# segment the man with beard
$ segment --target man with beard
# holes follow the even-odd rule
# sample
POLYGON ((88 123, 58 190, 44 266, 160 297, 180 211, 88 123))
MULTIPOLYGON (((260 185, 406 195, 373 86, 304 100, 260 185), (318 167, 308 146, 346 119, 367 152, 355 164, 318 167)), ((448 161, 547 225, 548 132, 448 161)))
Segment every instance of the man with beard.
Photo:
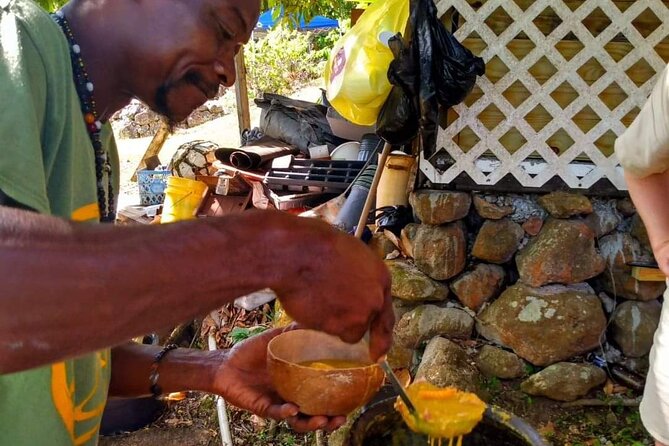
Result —
POLYGON ((190 390, 217 393, 233 404, 264 417, 286 420, 297 430, 332 429, 343 423, 343 417, 303 416, 295 405, 280 399, 273 390, 265 369, 266 343, 279 333, 274 330, 250 339, 231 351, 207 352, 126 344, 128 339, 203 314, 260 288, 275 289, 286 311, 301 325, 333 334, 353 343, 369 332, 371 358, 377 359, 389 349, 393 321, 387 269, 362 243, 319 222, 272 212, 246 212, 237 216, 148 227, 118 227, 83 222, 113 221, 118 183, 118 162, 108 118, 136 97, 177 123, 216 93, 220 85, 234 84, 234 55, 249 38, 259 14, 258 0, 73 0, 52 17, 28 0, 0 0, 0 265, 2 289, 0 293, 0 445, 95 445, 106 396, 136 396, 190 390))

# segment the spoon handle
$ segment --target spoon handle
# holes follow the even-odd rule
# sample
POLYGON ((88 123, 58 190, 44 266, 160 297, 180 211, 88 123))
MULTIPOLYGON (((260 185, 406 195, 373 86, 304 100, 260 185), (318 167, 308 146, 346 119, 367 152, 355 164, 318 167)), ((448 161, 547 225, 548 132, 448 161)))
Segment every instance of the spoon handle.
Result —
POLYGON ((385 359, 379 363, 379 364, 384 371, 394 389, 399 395, 403 402, 410 412, 411 414, 416 415, 417 413, 416 409, 405 391, 404 387, 401 384, 388 363, 386 359, 385 359))

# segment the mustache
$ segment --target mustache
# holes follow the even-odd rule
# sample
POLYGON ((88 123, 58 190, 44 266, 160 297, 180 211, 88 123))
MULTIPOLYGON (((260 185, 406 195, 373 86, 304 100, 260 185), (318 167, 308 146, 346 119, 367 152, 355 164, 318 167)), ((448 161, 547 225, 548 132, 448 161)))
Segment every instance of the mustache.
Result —
POLYGON ((187 73, 184 77, 184 82, 191 84, 203 91, 208 98, 214 96, 218 91, 218 84, 214 85, 208 83, 198 72, 193 71, 187 73))
POLYGON ((188 71, 183 77, 183 78, 174 83, 166 82, 157 88, 154 100, 157 109, 156 112, 166 117, 170 125, 175 125, 178 123, 172 118, 172 114, 169 108, 168 99, 170 92, 181 85, 190 84, 201 90, 208 98, 214 97, 218 93, 219 85, 215 85, 209 84, 199 72, 195 71, 188 71))

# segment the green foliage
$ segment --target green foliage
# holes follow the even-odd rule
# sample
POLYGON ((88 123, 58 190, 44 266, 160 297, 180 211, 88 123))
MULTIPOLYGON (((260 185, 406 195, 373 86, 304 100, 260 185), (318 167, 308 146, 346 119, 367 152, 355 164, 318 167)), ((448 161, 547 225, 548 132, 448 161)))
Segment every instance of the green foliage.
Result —
POLYGON ((261 333, 267 330, 267 328, 262 326, 256 326, 258 327, 246 328, 240 327, 236 327, 232 329, 228 336, 233 344, 236 344, 245 340, 251 337, 261 333))
POLYGON ((485 388, 491 393, 496 393, 500 391, 501 389, 501 381, 496 377, 492 377, 485 380, 484 383, 485 388))
MULTIPOLYGON (((350 17, 351 10, 356 6, 356 3, 348 0, 263 0, 262 3, 263 10, 283 7, 286 12, 285 16, 282 22, 286 25, 293 27, 298 23, 297 19, 303 15, 307 21, 317 15, 324 15, 338 19, 345 19, 350 17)), ((68 0, 35 0, 40 6, 49 11, 53 11, 61 7, 68 0)))
POLYGON ((340 35, 338 30, 324 35, 300 32, 280 26, 269 31, 267 35, 255 41, 249 42, 245 49, 245 54, 250 88, 253 95, 257 95, 262 92, 268 92, 282 94, 289 94, 310 81, 321 77, 332 47, 340 35))
MULTIPOLYGON (((297 22, 297 18, 302 16, 308 21, 317 15, 323 15, 341 20, 346 19, 351 17, 351 10, 357 6, 362 6, 370 2, 361 2, 362 5, 356 3, 350 0, 262 0, 262 11, 270 9, 283 7, 286 12, 284 19, 282 20, 283 24, 293 28, 297 22)), ((67 3, 67 0, 35 0, 37 4, 48 11, 54 11, 67 3)))
POLYGON ((631 408, 620 406, 613 406, 609 408, 582 408, 563 412, 561 416, 555 417, 555 431, 554 444, 570 444, 574 446, 645 446, 654 444, 641 423, 638 408, 631 408))
POLYGON ((43 8, 48 11, 52 12, 58 9, 68 1, 66 0, 35 0, 37 4, 38 4, 43 8))
POLYGON ((334 46, 345 32, 341 29, 336 29, 325 33, 314 34, 312 41, 312 47, 316 58, 323 61, 327 61, 334 46))
POLYGON ((298 17, 304 17, 307 22, 317 15, 323 15, 338 19, 342 19, 349 18, 352 9, 356 6, 355 2, 348 0, 262 0, 262 10, 274 9, 279 12, 282 6, 285 11, 284 17, 281 21, 283 25, 294 28, 298 21, 298 17))
POLYGON ((524 366, 525 374, 528 375, 532 375, 538 372, 539 370, 540 369, 536 367, 531 364, 527 363, 526 362, 524 366))

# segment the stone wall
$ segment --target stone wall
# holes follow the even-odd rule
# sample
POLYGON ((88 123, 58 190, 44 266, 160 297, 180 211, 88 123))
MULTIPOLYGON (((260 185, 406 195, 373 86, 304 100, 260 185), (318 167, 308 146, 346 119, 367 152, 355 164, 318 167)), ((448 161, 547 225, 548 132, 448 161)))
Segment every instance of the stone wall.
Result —
MULTIPOLYGON (((152 111, 140 101, 133 99, 130 104, 122 109, 112 117, 111 122, 118 131, 121 138, 138 138, 152 136, 157 132, 161 125, 162 120, 162 116, 152 111)), ((176 125, 176 128, 181 128, 183 129, 195 127, 209 121, 231 113, 229 101, 228 98, 223 99, 227 92, 227 88, 221 87, 216 98, 208 101, 197 109, 184 121, 176 125)))
POLYGON ((561 192, 544 195, 492 195, 422 190, 410 196, 416 222, 405 227, 398 238, 389 233, 376 235, 373 245, 386 260, 392 274, 392 291, 396 311, 395 344, 388 358, 395 368, 411 368, 417 377, 422 377, 438 385, 453 385, 470 390, 478 390, 483 376, 505 379, 523 379, 521 389, 527 393, 565 401, 577 399, 606 382, 606 372, 591 363, 591 352, 627 370, 645 375, 653 333, 658 324, 661 305, 658 299, 666 288, 663 282, 638 282, 632 277, 629 262, 652 261, 652 256, 646 232, 629 199, 602 199, 561 192))

